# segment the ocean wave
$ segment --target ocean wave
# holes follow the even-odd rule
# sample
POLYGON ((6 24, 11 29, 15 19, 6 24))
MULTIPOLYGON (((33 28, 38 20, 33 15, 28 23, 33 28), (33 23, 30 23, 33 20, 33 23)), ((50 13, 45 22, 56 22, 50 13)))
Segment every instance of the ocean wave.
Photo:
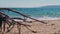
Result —
POLYGON ((43 17, 39 18, 37 18, 35 19, 42 20, 60 20, 60 17, 43 17))

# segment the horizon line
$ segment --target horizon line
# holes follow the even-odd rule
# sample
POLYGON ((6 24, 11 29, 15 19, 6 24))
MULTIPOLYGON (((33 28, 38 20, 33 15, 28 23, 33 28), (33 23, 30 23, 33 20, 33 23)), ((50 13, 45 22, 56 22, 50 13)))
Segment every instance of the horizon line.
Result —
MULTIPOLYGON (((0 6, 0 8, 35 8, 47 6, 53 6, 53 4, 49 5, 44 5, 33 7, 22 7, 14 6, 16 7, 12 6, 0 6)), ((54 3, 54 5, 55 5, 55 4, 54 3)))

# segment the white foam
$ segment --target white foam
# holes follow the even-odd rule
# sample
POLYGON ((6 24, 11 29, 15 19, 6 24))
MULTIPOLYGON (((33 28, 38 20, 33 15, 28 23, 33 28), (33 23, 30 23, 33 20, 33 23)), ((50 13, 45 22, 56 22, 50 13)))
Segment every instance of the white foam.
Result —
MULTIPOLYGON (((43 16, 45 17, 36 18, 34 19, 41 20, 60 20, 60 17, 53 17, 43 16)), ((27 21, 31 21, 32 19, 27 18, 27 21)), ((17 21, 22 21, 20 20, 14 19, 17 21)), ((33 19, 33 21, 34 21, 34 20, 33 19)))
POLYGON ((60 20, 60 17, 43 17, 41 18, 36 18, 39 20, 60 20))

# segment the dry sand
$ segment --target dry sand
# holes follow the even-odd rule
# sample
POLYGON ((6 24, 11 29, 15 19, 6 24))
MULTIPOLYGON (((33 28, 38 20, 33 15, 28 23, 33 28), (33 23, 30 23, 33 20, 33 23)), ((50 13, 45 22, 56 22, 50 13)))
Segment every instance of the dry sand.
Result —
MULTIPOLYGON (((55 32, 60 32, 60 20, 45 20, 44 22, 48 23, 47 24, 39 23, 41 22, 36 22, 30 23, 31 25, 31 27, 28 27, 32 30, 37 31, 37 33, 32 33, 31 31, 27 30, 27 28, 23 26, 21 26, 21 34, 53 34, 55 32)), ((18 30, 17 30, 16 26, 8 33, 5 34, 18 34, 18 30)))

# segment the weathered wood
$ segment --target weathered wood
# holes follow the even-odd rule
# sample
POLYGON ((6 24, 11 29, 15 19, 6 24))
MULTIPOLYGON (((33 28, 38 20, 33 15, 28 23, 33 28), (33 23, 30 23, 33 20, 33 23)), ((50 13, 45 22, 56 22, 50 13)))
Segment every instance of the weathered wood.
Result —
MULTIPOLYGON (((13 25, 13 27, 11 29, 9 29, 9 32, 11 29, 14 28, 14 26, 15 24, 24 25, 28 30, 32 31, 33 33, 37 33, 35 31, 33 31, 28 28, 28 27, 25 26, 31 26, 26 24, 23 24, 14 20, 14 19, 21 19, 21 20, 25 20, 21 18, 12 18, 9 16, 1 12, 0 12, 1 15, 4 15, 6 17, 6 19, 9 19, 13 21, 12 23, 14 22, 14 24, 10 24, 13 25)), ((0 10, 7 10, 19 14, 19 15, 22 15, 23 17, 29 18, 33 20, 38 21, 38 22, 41 22, 41 23, 46 24, 45 22, 42 21, 40 21, 36 19, 26 15, 27 15, 23 14, 15 10, 13 10, 9 8, 0 8, 0 10)), ((10 23, 9 21, 8 22, 10 23)), ((4 27, 5 28, 5 27, 4 27)), ((10 28, 10 27, 9 27, 10 28)))
MULTIPOLYGON (((7 15, 1 12, 0 13, 1 14, 7 17, 7 19, 11 19, 12 20, 16 23, 20 25, 29 26, 31 25, 22 24, 16 21, 15 21, 7 15)), ((11 27, 11 28, 6 31, 8 32, 13 28, 14 28, 14 26, 12 23, 13 27, 11 27)), ((5 26, 4 27, 5 29, 5 26)))
POLYGON ((14 12, 25 17, 29 18, 33 20, 35 20, 44 24, 48 24, 44 22, 33 18, 21 13, 15 10, 13 10, 9 8, 1 8, 1 10, 5 9, 3 10, 8 10, 12 12, 14 12))

